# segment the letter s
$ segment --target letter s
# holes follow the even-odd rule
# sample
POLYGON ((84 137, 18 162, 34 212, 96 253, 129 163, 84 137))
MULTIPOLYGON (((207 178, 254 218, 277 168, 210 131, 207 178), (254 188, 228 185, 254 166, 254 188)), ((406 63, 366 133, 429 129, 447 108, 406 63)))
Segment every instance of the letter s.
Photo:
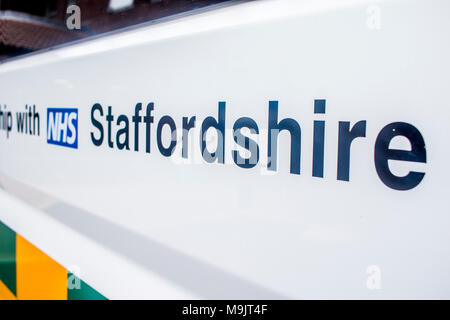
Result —
POLYGON ((76 121, 77 121, 77 113, 73 112, 69 114, 68 119, 68 128, 71 135, 68 137, 67 138, 67 143, 71 145, 74 144, 75 140, 76 140, 77 132, 75 126, 73 122, 76 121))
POLYGON ((102 107, 99 103, 95 103, 92 108, 91 111, 91 121, 94 126, 98 129, 100 133, 100 138, 96 139, 93 132, 90 133, 92 142, 95 146, 99 146, 103 143, 104 133, 102 124, 97 120, 94 117, 94 113, 97 109, 100 113, 100 116, 103 116, 103 111, 102 107))

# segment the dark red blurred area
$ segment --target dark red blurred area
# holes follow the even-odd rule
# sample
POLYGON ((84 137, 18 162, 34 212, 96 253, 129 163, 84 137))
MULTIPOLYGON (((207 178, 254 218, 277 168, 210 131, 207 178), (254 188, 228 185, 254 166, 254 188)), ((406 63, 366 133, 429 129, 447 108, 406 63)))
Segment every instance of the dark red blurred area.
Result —
POLYGON ((118 9, 111 0, 0 0, 0 60, 65 43, 114 30, 161 18, 228 1, 228 0, 127 0, 132 4, 118 9), (71 5, 76 5, 80 8, 81 30, 69 30, 66 24, 69 15, 66 8, 71 5))

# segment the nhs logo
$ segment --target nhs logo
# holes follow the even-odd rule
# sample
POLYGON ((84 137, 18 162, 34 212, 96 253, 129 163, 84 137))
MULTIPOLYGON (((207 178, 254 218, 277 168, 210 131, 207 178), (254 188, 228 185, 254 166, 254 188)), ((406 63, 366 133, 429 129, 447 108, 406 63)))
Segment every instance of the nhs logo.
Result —
POLYGON ((47 143, 52 144, 78 149, 78 109, 72 108, 47 108, 47 143))

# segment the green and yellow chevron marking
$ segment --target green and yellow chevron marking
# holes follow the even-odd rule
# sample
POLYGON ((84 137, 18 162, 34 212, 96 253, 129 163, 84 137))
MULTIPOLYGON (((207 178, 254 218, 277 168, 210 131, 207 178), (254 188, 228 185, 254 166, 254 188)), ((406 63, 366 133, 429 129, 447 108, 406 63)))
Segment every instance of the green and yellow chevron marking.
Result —
POLYGON ((62 266, 21 236, 0 221, 0 300, 106 300, 105 297, 76 276, 69 272, 62 266))

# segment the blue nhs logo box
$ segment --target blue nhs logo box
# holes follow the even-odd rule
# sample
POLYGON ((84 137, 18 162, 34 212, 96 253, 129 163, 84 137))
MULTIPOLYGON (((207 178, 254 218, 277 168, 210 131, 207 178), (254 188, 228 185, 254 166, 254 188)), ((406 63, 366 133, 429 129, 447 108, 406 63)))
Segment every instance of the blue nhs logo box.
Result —
POLYGON ((47 108, 47 143, 62 146, 78 149, 78 109, 74 108, 47 108))

